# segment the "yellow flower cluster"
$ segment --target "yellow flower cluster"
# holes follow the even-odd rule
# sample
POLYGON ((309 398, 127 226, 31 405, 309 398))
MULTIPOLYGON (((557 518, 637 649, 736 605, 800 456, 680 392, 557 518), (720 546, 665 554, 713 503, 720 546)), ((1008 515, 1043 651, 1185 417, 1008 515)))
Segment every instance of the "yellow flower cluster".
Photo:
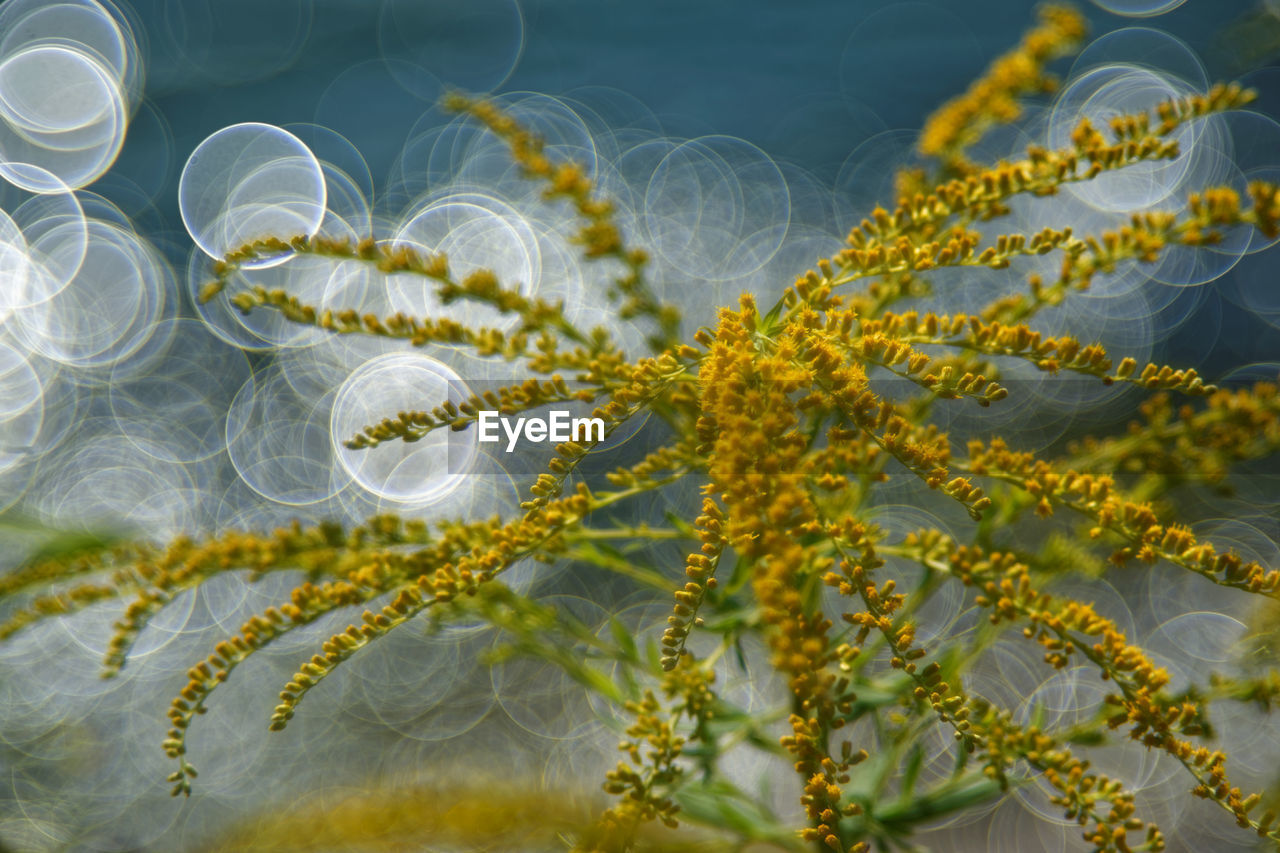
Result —
POLYGON ((1086 22, 1078 12, 1066 6, 1048 5, 1040 9, 1040 26, 1027 33, 1019 46, 996 60, 982 77, 975 81, 964 94, 948 102, 932 115, 921 132, 919 147, 922 153, 942 159, 948 170, 963 174, 972 168, 964 159, 964 151, 978 141, 992 125, 1016 122, 1022 111, 1018 98, 1029 93, 1051 90, 1057 84, 1044 68, 1048 62, 1071 51, 1086 35, 1086 22))

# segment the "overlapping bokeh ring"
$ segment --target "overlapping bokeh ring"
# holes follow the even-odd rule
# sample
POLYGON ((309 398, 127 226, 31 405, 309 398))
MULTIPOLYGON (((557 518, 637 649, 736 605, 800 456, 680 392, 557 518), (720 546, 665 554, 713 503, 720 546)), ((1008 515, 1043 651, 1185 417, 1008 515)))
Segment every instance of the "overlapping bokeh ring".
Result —
MULTIPOLYGON (((324 216, 326 197, 325 177, 314 154, 293 134, 272 125, 250 122, 224 127, 201 142, 187 159, 179 181, 179 206, 184 226, 197 246, 212 258, 219 259, 247 244, 262 238, 316 234, 324 216)), ((283 263, 290 256, 285 253, 245 263, 248 269, 283 263)))
MULTIPOLYGON (((498 704, 511 720, 523 730, 538 737, 553 740, 570 740, 583 738, 603 727, 590 708, 589 691, 557 665, 546 660, 515 657, 491 668, 491 679, 498 704)), ((593 627, 602 623, 608 614, 599 603, 579 596, 558 594, 539 598, 538 605, 550 608, 585 627, 593 627)), ((497 637, 494 644, 499 649, 507 640, 502 637, 497 637)), ((585 655, 586 647, 579 647, 574 649, 574 654, 585 655)))
MULTIPOLYGON (((1047 143, 1051 149, 1071 148, 1072 134, 1083 119, 1088 119, 1096 129, 1107 129, 1113 116, 1148 108, 1150 104, 1190 93, 1189 85, 1144 67, 1117 63, 1092 68, 1064 86, 1056 101, 1049 123, 1047 143)), ((1175 160, 1140 163, 1121 171, 1101 175, 1094 181, 1068 186, 1069 192, 1099 210, 1113 212, 1145 209, 1157 204, 1178 201, 1173 195, 1185 186, 1202 186, 1213 181, 1212 164, 1204 164, 1198 154, 1202 149, 1197 145, 1204 130, 1203 123, 1193 123, 1180 128, 1172 137, 1180 143, 1182 154, 1175 160)))
MULTIPOLYGON (((87 249, 76 275, 65 286, 22 312, 22 324, 15 324, 14 335, 33 352, 59 363, 78 367, 108 367, 133 355, 155 331, 173 289, 170 270, 149 244, 133 232, 99 219, 87 220, 87 249)), ((73 230, 70 252, 78 250, 78 229, 73 230)))
POLYGON ((34 192, 57 192, 65 187, 84 187, 105 174, 117 157, 124 142, 127 125, 141 91, 142 68, 132 27, 114 6, 87 0, 52 3, 45 0, 12 0, 0 8, 0 178, 34 192))
POLYGON ((1180 7, 1187 0, 1091 0, 1096 6, 1114 14, 1130 17, 1144 18, 1161 15, 1180 7))
POLYGON ((317 398, 299 394, 289 383, 280 365, 274 364, 265 368, 244 382, 232 402, 226 417, 226 440, 229 457, 241 479, 257 493, 278 503, 293 506, 316 504, 334 496, 345 486, 349 478, 338 464, 330 439, 330 415, 336 390, 317 398))
POLYGON ((14 184, 0 182, 0 257, 6 272, 5 285, 0 291, 0 319, 14 311, 38 305, 57 295, 79 272, 89 247, 88 223, 80 198, 55 175, 39 166, 27 164, 10 164, 12 168, 31 179, 27 184, 46 187, 37 193, 14 184))
POLYGON ((1186 42, 1164 30, 1141 26, 1130 26, 1101 34, 1087 45, 1074 57, 1069 77, 1079 77, 1092 68, 1116 64, 1145 68, 1159 74, 1173 77, 1201 91, 1206 90, 1211 82, 1204 62, 1186 42))
POLYGON ((728 136, 707 136, 686 142, 669 151, 654 169, 644 193, 644 225, 654 251, 682 273, 693 278, 712 281, 740 278, 759 269, 778 251, 786 235, 790 217, 790 196, 781 172, 769 156, 750 143, 728 136))
POLYGON ((348 449, 343 442, 355 437, 366 425, 375 424, 390 414, 443 404, 446 400, 456 405, 467 400, 472 394, 458 374, 446 365, 430 357, 410 352, 381 355, 362 364, 340 385, 332 406, 329 428, 334 455, 347 474, 365 490, 377 496, 407 505, 424 505, 437 501, 458 487, 473 465, 478 447, 471 434, 461 437, 449 429, 437 429, 413 443, 394 441, 372 451, 348 449))
MULTIPOLYGON (((511 206, 492 196, 473 192, 445 195, 414 211, 396 232, 394 243, 410 246, 423 255, 442 253, 449 259, 450 271, 459 282, 478 269, 492 270, 501 282, 527 296, 536 291, 540 278, 540 255, 537 237, 529 225, 511 206)), ((386 287, 393 310, 417 317, 447 317, 474 327, 511 328, 519 319, 514 315, 500 316, 497 310, 480 303, 462 300, 446 307, 435 294, 437 284, 420 276, 398 275, 387 280, 386 287)))

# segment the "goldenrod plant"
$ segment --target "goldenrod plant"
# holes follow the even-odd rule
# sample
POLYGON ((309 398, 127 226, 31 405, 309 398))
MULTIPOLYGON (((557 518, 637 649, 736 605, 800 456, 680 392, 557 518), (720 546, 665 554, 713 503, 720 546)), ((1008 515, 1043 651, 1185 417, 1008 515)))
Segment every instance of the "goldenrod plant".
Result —
MULTIPOLYGON (((589 698, 577 707, 617 741, 616 765, 602 774, 602 813, 461 755, 426 787, 362 795, 311 813, 305 805, 228 843, 290 849, 419 849, 416 833, 458 849, 895 851, 982 848, 972 827, 1024 814, 1091 851, 1178 850, 1184 813, 1205 802, 1226 839, 1280 841, 1276 772, 1248 763, 1241 783, 1218 721, 1274 728, 1267 714, 1280 695, 1273 636, 1280 569, 1202 530, 1206 500, 1260 471, 1280 447, 1280 397, 1275 380, 1214 383, 1195 369, 1150 360, 1150 342, 1115 333, 1087 299, 1200 284, 1204 272, 1280 238, 1280 195, 1275 184, 1193 164, 1225 155, 1220 120, 1248 108, 1256 93, 1230 82, 1111 109, 1106 82, 1026 133, 1018 154, 992 156, 991 135, 1019 127, 1028 97, 1058 90, 1048 65, 1081 47, 1086 21, 1069 6, 1047 5, 1021 43, 929 119, 881 205, 857 217, 839 246, 783 279, 768 265, 713 313, 694 314, 679 292, 694 285, 636 241, 640 228, 601 186, 626 187, 603 169, 565 159, 504 100, 450 93, 443 104, 477 140, 500 141, 544 211, 598 279, 611 313, 584 314, 568 299, 455 258, 411 233, 329 228, 249 234, 200 271, 199 301, 324 337, 375 341, 383 352, 468 352, 472 365, 502 365, 483 383, 456 376, 411 407, 383 410, 336 438, 351 467, 422 443, 444 456, 474 446, 482 413, 531 418, 559 406, 602 423, 602 433, 550 442, 505 514, 426 517, 410 504, 359 523, 299 523, 152 539, 109 536, 71 541, 0 576, 6 641, 109 601, 123 603, 106 643, 103 676, 117 676, 165 609, 226 574, 289 578, 293 588, 194 660, 168 709, 168 785, 176 797, 200 798, 201 728, 218 717, 223 687, 245 677, 279 701, 261 723, 285 739, 332 679, 393 635, 425 641, 452 631, 495 637, 486 664, 541 661, 589 698), (1157 629, 1143 641, 1116 588, 1141 596, 1153 577, 1197 600, 1228 606, 1257 629, 1229 655, 1179 658, 1157 629), (581 592, 667 598, 660 618, 593 617, 537 590, 537 575, 570 566, 581 592), (292 269, 317 277, 338 270, 368 290, 415 287, 438 310, 423 316, 345 286, 297 291, 292 269), (286 639, 313 646, 277 684, 246 664, 286 639)), ((394 667, 414 669, 430 651, 399 655, 394 667)), ((361 387, 371 412, 381 399, 375 382, 361 387)), ((1257 502, 1275 510, 1275 486, 1257 502)))

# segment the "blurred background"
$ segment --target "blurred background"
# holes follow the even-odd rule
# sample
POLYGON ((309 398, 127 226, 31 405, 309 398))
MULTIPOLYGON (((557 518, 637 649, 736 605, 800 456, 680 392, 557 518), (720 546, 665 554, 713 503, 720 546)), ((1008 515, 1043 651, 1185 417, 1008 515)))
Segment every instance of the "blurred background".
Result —
MULTIPOLYGON (((454 380, 495 384, 519 372, 438 349, 404 359, 396 346, 338 340, 193 300, 215 255, 238 245, 224 215, 237 191, 254 198, 236 203, 335 235, 398 234, 567 301, 585 324, 610 323, 636 352, 642 335, 611 322, 601 290, 608 273, 582 264, 563 240, 574 228, 565 212, 543 210, 491 140, 436 107, 447 88, 491 94, 549 138, 554 153, 577 158, 618 202, 630 237, 654 248, 656 285, 684 306, 690 331, 742 290, 776 294, 879 203, 892 206, 892 170, 914 161, 913 136, 931 110, 962 89, 1034 22, 1034 4, 1020 0, 839 2, 547 0, 151 0, 51 3, 10 0, 0 7, 0 87, 6 119, 0 158, 10 164, 0 202, 0 482, 0 569, 62 546, 67 535, 196 533, 393 511, 420 518, 513 511, 521 483, 495 459, 475 463, 486 477, 403 478, 409 450, 390 467, 365 465, 335 441, 454 380), (64 91, 71 81, 92 123, 46 116, 33 139, 12 131, 14 117, 64 91), (252 183, 218 146, 261 146, 252 183)), ((534 665, 487 668, 477 660, 495 639, 477 627, 388 639, 325 684, 282 736, 265 732, 275 692, 340 617, 283 641, 239 670, 189 740, 200 783, 189 801, 168 798, 164 710, 190 664, 247 617, 287 595, 294 573, 252 583, 243 574, 222 576, 173 602, 144 633, 122 678, 96 676, 119 606, 106 604, 20 632, 0 646, 0 849, 191 850, 247 844, 265 807, 303 814, 335 810, 374 790, 391 811, 353 812, 352 821, 398 826, 370 849, 436 850, 392 817, 414 812, 463 772, 582 793, 568 805, 591 806, 617 741, 580 688, 534 665)), ((1093 27, 1088 49, 1054 66, 1068 84, 1062 96, 1031 101, 1025 121, 979 148, 992 161, 1056 139, 1082 115, 1103 116, 1233 78, 1262 92, 1253 110, 1195 130, 1186 155, 1168 168, 1014 212, 1020 227, 1071 224, 1081 233, 1115 225, 1117 208, 1168 206, 1205 183, 1280 177, 1280 3, 1239 0, 1097 0, 1083 8, 1093 27)), ((1115 276, 1072 313, 1052 319, 1153 361, 1196 366, 1212 380, 1273 379, 1280 370, 1280 263, 1255 238, 1238 236, 1217 251, 1115 276)), ((1135 587, 1098 582, 1087 594, 1173 657, 1190 652, 1199 677, 1218 666, 1249 626, 1235 599, 1200 598, 1177 577, 1156 572, 1135 587)), ((1024 395, 1001 425, 1042 447, 1082 428, 1115 425, 1130 417, 1137 397, 1071 382, 1051 390, 1034 374, 1003 382, 1024 395)), ((540 589, 587 624, 604 625, 610 615, 654 635, 668 597, 599 581, 587 571, 525 567, 512 585, 540 589)), ((1260 475, 1229 501, 1204 501, 1202 530, 1274 566, 1277 557, 1276 480, 1260 475)), ((1025 802, 976 827, 938 828, 936 849, 1075 849, 1077 832, 1025 802)), ((431 308, 412 288, 381 290, 362 273, 285 264, 247 277, 319 300, 397 309, 431 308)), ((1153 809, 1177 825, 1183 785, 1155 763, 1138 771, 1153 809)), ((1280 733, 1242 730, 1245 778, 1267 779, 1280 733)), ((1012 282, 974 275, 941 282, 958 310, 1012 282)), ((1026 667, 1015 654, 987 674, 1026 696, 1044 684, 1019 682, 1026 667)), ((938 521, 902 491, 885 493, 901 524, 938 521)), ((1180 844, 1233 844, 1189 826, 1180 844)), ((276 849, 302 849, 305 826, 291 826, 276 849)), ((735 671, 744 699, 768 688, 735 671)), ((654 512, 689 507, 693 487, 654 512)), ((682 555, 657 553, 678 575, 682 555)), ((978 427, 958 415, 957 435, 978 427)))

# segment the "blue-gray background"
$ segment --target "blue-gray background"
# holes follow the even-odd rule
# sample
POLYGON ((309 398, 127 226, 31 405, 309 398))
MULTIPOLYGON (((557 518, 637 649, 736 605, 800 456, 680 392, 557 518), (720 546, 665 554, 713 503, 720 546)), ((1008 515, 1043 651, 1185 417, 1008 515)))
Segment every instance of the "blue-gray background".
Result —
MULTIPOLYGON (((582 87, 611 87, 637 99, 657 115, 669 136, 738 135, 830 182, 858 143, 885 128, 918 128, 932 107, 962 90, 990 59, 1011 46, 1034 18, 1035 4, 1021 0, 966 0, 962 2, 810 2, 529 0, 522 2, 483 0, 464 4, 402 0, 397 3, 213 0, 138 0, 132 6, 135 25, 146 35, 150 108, 136 120, 116 169, 155 200, 147 215, 114 198, 155 232, 170 230, 177 244, 185 241, 176 214, 176 179, 186 156, 205 136, 226 125, 246 121, 322 124, 345 135, 363 154, 376 185, 382 184, 400 150, 444 86, 483 90, 570 93, 582 87)), ((1209 79, 1273 80, 1265 68, 1280 47, 1280 23, 1251 0, 1191 0, 1171 12, 1152 18, 1124 18, 1085 4, 1095 33, 1127 26, 1154 26, 1179 36, 1203 58, 1209 79)), ((1208 294, 1201 296, 1220 331, 1212 351, 1175 335, 1165 356, 1217 369, 1277 358, 1274 329, 1208 294)), ((111 178, 98 189, 111 197, 111 178)))

